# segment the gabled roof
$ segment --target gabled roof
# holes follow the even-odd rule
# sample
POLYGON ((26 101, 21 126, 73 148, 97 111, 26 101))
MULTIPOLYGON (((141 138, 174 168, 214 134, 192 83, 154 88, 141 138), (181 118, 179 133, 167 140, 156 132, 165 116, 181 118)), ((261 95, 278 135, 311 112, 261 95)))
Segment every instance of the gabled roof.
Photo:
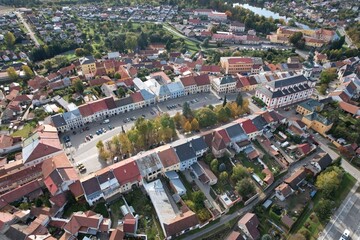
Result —
POLYGON ((354 115, 359 115, 360 113, 360 107, 358 107, 354 105, 344 102, 339 102, 339 107, 343 110, 354 115))
POLYGON ((196 85, 196 83, 194 77, 195 76, 189 76, 181 78, 180 79, 180 80, 182 83, 184 87, 195 85, 196 85))
POLYGON ((77 198, 81 196, 84 195, 84 191, 82 187, 81 182, 78 180, 76 181, 72 184, 69 186, 69 189, 76 199, 77 198))
POLYGON ((77 235, 79 231, 85 230, 85 232, 87 232, 89 228, 96 230, 98 230, 99 226, 100 226, 101 222, 105 221, 102 216, 91 211, 86 211, 88 212, 77 212, 73 213, 73 214, 68 222, 64 227, 64 230, 73 235, 77 235))
POLYGON ((83 188, 85 195, 89 195, 88 196, 94 193, 99 192, 101 191, 99 183, 96 177, 92 177, 85 179, 81 179, 82 188, 83 188))
POLYGON ((64 152, 62 152, 50 158, 45 160, 42 164, 42 171, 44 178, 47 178, 54 170, 62 168, 73 168, 68 158, 64 152))
POLYGON ((208 148, 208 147, 205 142, 204 137, 196 137, 198 138, 193 138, 191 141, 192 148, 193 148, 195 152, 201 151, 208 148))
POLYGON ((253 119, 252 120, 253 123, 258 130, 262 130, 267 124, 266 120, 260 115, 257 116, 253 119))
POLYGON ((305 143, 298 145, 298 149, 305 155, 309 153, 311 149, 311 147, 309 143, 305 143))
POLYGON ((141 180, 141 176, 138 168, 134 159, 132 158, 128 158, 130 159, 123 160, 109 167, 113 169, 113 173, 116 178, 120 184, 121 185, 123 185, 127 183, 130 183, 141 180))
POLYGON ((217 132, 221 137, 225 144, 227 144, 231 142, 231 140, 227 133, 225 129, 220 129, 222 130, 218 130, 217 132))
POLYGON ((317 155, 314 160, 316 162, 320 165, 321 169, 322 170, 323 170, 327 167, 332 163, 332 159, 329 154, 325 153, 321 153, 317 155))
POLYGON ((228 127, 225 129, 227 133, 231 140, 232 139, 239 137, 246 134, 245 133, 244 131, 238 123, 237 123, 233 125, 228 127))
POLYGON ((186 161, 191 159, 196 158, 196 154, 190 142, 187 142, 177 146, 174 146, 174 149, 180 161, 181 162, 186 161))
POLYGON ((196 226, 199 222, 195 213, 191 211, 188 211, 180 215, 177 215, 172 221, 168 223, 164 223, 164 228, 166 232, 166 236, 175 236, 179 233, 192 227, 196 226))
POLYGON ((158 155, 162 163, 162 165, 166 168, 175 165, 179 163, 179 160, 177 155, 172 147, 170 147, 162 151, 158 152, 158 155))
POLYGON ((275 190, 281 192, 281 194, 285 197, 289 196, 292 192, 292 190, 290 186, 287 183, 283 183, 279 185, 275 190))
POLYGON ((288 178, 283 181, 291 186, 291 188, 296 189, 298 184, 306 177, 306 173, 304 168, 300 168, 288 178))
POLYGON ((195 83, 196 81, 197 86, 210 85, 210 79, 208 75, 206 74, 202 74, 198 76, 196 76, 194 77, 195 83))
POLYGON ((303 75, 296 75, 294 76, 288 77, 281 79, 269 82, 268 85, 275 89, 292 85, 302 83, 304 83, 308 81, 306 77, 303 75))
POLYGON ((250 134, 258 131, 258 130, 251 120, 249 119, 241 119, 238 121, 240 125, 245 132, 245 133, 250 134))
POLYGON ((247 230, 250 234, 252 239, 257 239, 260 237, 260 233, 258 229, 256 228, 258 227, 260 223, 256 215, 252 213, 246 213, 239 221, 239 225, 243 225, 247 230))
POLYGON ((135 103, 144 101, 144 99, 141 93, 140 92, 136 92, 129 95, 131 96, 133 102, 135 103))

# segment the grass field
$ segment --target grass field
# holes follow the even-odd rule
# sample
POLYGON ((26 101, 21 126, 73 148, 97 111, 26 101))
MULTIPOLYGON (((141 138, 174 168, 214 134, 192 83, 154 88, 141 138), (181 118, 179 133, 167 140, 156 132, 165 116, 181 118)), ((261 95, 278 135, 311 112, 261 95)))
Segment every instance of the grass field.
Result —
POLYGON ((28 123, 23 126, 23 128, 11 134, 12 136, 16 136, 26 138, 30 135, 35 128, 36 124, 37 123, 30 122, 32 123, 28 123))

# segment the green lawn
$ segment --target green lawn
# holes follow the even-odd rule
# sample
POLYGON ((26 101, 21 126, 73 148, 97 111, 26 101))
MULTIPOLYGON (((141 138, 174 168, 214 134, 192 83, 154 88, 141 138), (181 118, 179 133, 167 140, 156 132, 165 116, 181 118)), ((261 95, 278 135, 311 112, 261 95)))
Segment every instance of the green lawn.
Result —
POLYGON ((25 138, 30 137, 28 136, 32 133, 36 126, 36 123, 34 122, 29 122, 31 123, 26 123, 23 127, 22 129, 15 131, 17 132, 12 133, 12 136, 17 136, 25 138))

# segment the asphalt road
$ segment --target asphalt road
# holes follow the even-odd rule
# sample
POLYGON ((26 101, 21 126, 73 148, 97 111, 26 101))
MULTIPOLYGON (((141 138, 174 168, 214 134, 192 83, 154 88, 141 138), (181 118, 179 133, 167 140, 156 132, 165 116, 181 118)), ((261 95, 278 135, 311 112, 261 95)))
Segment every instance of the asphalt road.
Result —
POLYGON ((40 46, 40 44, 37 39, 36 40, 35 34, 30 27, 27 22, 26 22, 21 14, 22 13, 16 12, 16 14, 19 19, 23 25, 24 25, 28 32, 28 34, 30 37, 34 42, 36 47, 40 46))
POLYGON ((360 193, 356 191, 359 186, 358 182, 352 189, 351 191, 340 207, 337 210, 324 230, 319 237, 320 240, 327 240, 340 239, 341 236, 345 229, 350 230, 350 239, 355 240, 359 240, 360 238, 360 193))
MULTIPOLYGON (((73 161, 76 166, 81 163, 85 166, 87 170, 83 175, 84 176, 96 171, 108 165, 98 158, 98 151, 95 144, 100 140, 104 142, 111 139, 114 135, 118 134, 122 131, 122 127, 125 131, 130 130, 134 123, 133 121, 124 124, 124 119, 134 117, 138 118, 145 114, 146 118, 149 119, 153 118, 157 115, 153 115, 149 112, 154 111, 158 114, 162 112, 167 112, 172 116, 182 111, 182 107, 178 107, 174 109, 168 110, 167 105, 175 105, 196 99, 198 101, 190 104, 192 109, 197 109, 210 104, 215 105, 223 102, 210 93, 201 93, 190 95, 175 99, 171 99, 167 101, 141 109, 115 116, 110 118, 110 123, 108 124, 102 124, 99 122, 89 124, 90 130, 80 133, 78 129, 76 136, 70 132, 60 135, 61 140, 64 135, 69 135, 71 139, 72 147, 65 150, 73 161), (103 127, 107 129, 106 133, 99 135, 95 135, 97 130, 103 127), (91 133, 94 137, 91 141, 85 142, 85 136, 91 133), (108 128, 109 124, 115 128, 110 131, 108 128)), ((237 96, 232 96, 227 99, 235 99, 237 96)))

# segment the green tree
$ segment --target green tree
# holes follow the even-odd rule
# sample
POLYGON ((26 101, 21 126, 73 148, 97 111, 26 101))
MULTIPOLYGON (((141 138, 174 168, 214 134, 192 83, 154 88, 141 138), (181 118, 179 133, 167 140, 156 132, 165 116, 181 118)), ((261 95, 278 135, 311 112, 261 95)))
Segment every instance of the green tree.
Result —
POLYGON ((34 77, 34 73, 29 66, 25 65, 24 66, 23 64, 22 69, 24 72, 26 79, 32 79, 30 78, 34 77))
POLYGON ((99 140, 96 145, 96 146, 99 150, 104 149, 104 144, 102 140, 99 140))
POLYGON ((133 151, 133 146, 130 140, 127 135, 128 134, 122 133, 119 136, 119 138, 121 151, 123 154, 128 153, 132 153, 133 151))
POLYGON ((199 124, 196 118, 194 118, 191 122, 191 127, 192 131, 198 131, 199 129, 199 124))
POLYGON ((217 111, 217 120, 220 122, 224 123, 228 121, 229 119, 228 113, 227 112, 224 107, 221 107, 220 110, 217 111))
POLYGON ((238 106, 243 106, 243 98, 241 94, 242 93, 238 93, 238 94, 235 101, 236 102, 238 106))
POLYGON ((38 197, 35 201, 35 206, 37 207, 41 207, 43 205, 43 201, 39 198, 38 197))
POLYGON ((211 126, 217 123, 217 116, 215 112, 208 108, 203 108, 199 110, 198 110, 195 117, 196 117, 198 121, 201 128, 202 128, 206 127, 211 126))
POLYGON ((214 173, 217 173, 218 171, 218 166, 219 164, 217 159, 216 158, 212 160, 210 165, 211 169, 214 173))
POLYGON ((272 240, 272 237, 268 234, 264 234, 261 238, 261 240, 272 240))
POLYGON ((289 37, 289 42, 293 44, 296 48, 303 49, 305 45, 305 41, 303 37, 303 33, 301 32, 296 32, 289 37))
POLYGON ((321 199, 318 204, 316 208, 315 207, 315 212, 319 219, 323 221, 328 220, 332 213, 332 209, 334 206, 334 205, 331 200, 327 199, 321 199))
POLYGON ((119 97, 122 98, 120 97, 125 97, 126 95, 126 93, 123 87, 119 87, 118 92, 119 97))
POLYGON ((219 178, 221 184, 226 184, 228 180, 228 173, 225 171, 224 171, 220 173, 219 178))
POLYGON ((316 181, 316 185, 318 189, 322 191, 325 196, 330 197, 331 197, 334 192, 338 189, 342 180, 343 175, 343 171, 338 167, 333 167, 333 169, 329 171, 326 171, 322 173, 317 177, 316 181))
POLYGON ((323 84, 328 84, 333 81, 337 78, 337 72, 336 68, 328 68, 330 69, 323 70, 320 75, 320 83, 323 84))
POLYGON ((137 45, 137 36, 133 34, 127 34, 126 36, 125 45, 127 49, 132 51, 135 50, 135 49, 137 45))
POLYGON ((14 67, 10 67, 7 69, 7 73, 9 77, 12 81, 16 81, 19 77, 19 76, 16 71, 14 67))
POLYGON ((14 47, 16 38, 15 37, 13 33, 8 31, 5 35, 4 38, 5 43, 8 48, 12 49, 14 47))
POLYGON ((121 74, 118 72, 117 71, 114 75, 114 78, 119 79, 121 79, 121 74))
POLYGON ((224 97, 222 106, 225 107, 227 103, 227 99, 225 95, 224 97))
POLYGON ((193 117, 193 113, 190 107, 190 104, 188 102, 184 102, 182 112, 183 116, 187 118, 188 119, 194 118, 193 117))
POLYGON ((93 51, 94 50, 91 44, 87 43, 84 45, 84 50, 85 50, 87 54, 91 54, 93 51))
POLYGON ((84 91, 84 85, 82 81, 83 80, 77 79, 79 80, 75 80, 74 83, 74 88, 76 92, 82 94, 84 91))
POLYGON ((75 55, 78 57, 82 57, 86 55, 85 52, 86 51, 82 48, 76 48, 75 51, 75 55))
POLYGON ((246 168, 241 165, 235 165, 237 166, 233 167, 233 172, 231 176, 231 178, 233 181, 237 181, 243 179, 243 178, 247 178, 249 175, 249 174, 246 168))
POLYGON ((241 196, 246 197, 250 195, 252 195, 256 193, 256 190, 254 185, 248 178, 244 178, 236 183, 236 189, 241 196))
POLYGON ((204 208, 204 204, 205 196, 203 192, 199 191, 196 191, 192 193, 192 200, 194 203, 195 207, 195 211, 199 211, 200 209, 204 208))

